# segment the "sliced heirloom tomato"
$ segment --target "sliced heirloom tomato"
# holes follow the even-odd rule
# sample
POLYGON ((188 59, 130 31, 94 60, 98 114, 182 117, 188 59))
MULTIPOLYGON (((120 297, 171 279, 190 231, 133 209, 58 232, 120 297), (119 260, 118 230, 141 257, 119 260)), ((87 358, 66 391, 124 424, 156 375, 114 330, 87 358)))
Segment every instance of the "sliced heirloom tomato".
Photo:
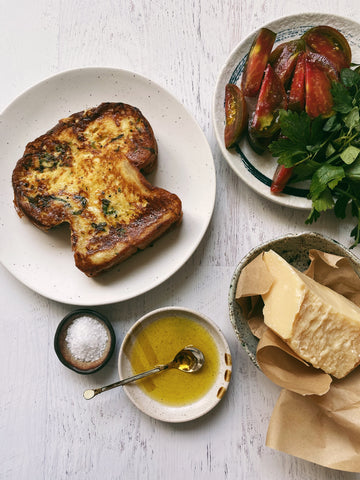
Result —
POLYGON ((307 52, 305 60, 305 90, 306 94, 305 109, 309 116, 314 118, 320 115, 327 116, 331 114, 333 105, 333 98, 331 92, 331 87, 332 81, 338 81, 338 76, 336 71, 324 56, 311 52, 307 52))
POLYGON ((273 140, 273 136, 263 137, 256 136, 253 132, 251 126, 247 129, 247 139, 250 146, 254 152, 260 155, 261 155, 266 152, 267 148, 272 141, 273 140))
POLYGON ((281 193, 291 177, 294 169, 294 167, 285 167, 284 165, 280 164, 279 164, 276 169, 273 177, 270 189, 271 193, 281 193))
POLYGON ((225 121, 226 119, 224 134, 224 140, 226 148, 231 148, 238 142, 247 125, 248 114, 247 105, 243 93, 236 84, 227 84, 225 88, 225 121))
POLYGON ((282 43, 274 49, 270 56, 269 61, 275 71, 284 85, 287 85, 295 68, 297 62, 297 58, 301 51, 304 51, 305 45, 303 39, 298 39, 282 43))
POLYGON ((252 135, 256 136, 265 137, 273 136, 278 131, 279 127, 277 123, 278 111, 287 108, 287 97, 286 92, 282 83, 278 76, 269 63, 266 68, 259 95, 253 117, 249 127, 252 135))
POLYGON ((276 38, 276 33, 266 28, 261 28, 255 38, 250 49, 245 65, 241 84, 242 90, 245 96, 254 97, 259 92, 262 80, 267 63, 276 38))
POLYGON ((351 49, 345 37, 335 28, 328 26, 316 26, 305 32, 302 38, 311 50, 327 58, 337 71, 340 72, 342 68, 349 68, 351 63, 351 49))
POLYGON ((298 55, 293 77, 291 83, 289 95, 289 99, 288 108, 292 110, 299 111, 303 111, 305 106, 305 52, 300 52, 300 54, 298 55))

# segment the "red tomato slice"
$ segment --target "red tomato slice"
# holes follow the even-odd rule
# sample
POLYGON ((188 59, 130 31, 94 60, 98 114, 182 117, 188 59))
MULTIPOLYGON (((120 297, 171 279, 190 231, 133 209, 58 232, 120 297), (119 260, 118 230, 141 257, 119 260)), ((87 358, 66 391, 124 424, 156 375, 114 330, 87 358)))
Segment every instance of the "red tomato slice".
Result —
POLYGON ((304 110, 305 102, 305 52, 300 52, 297 58, 297 61, 291 85, 289 96, 289 109, 297 111, 301 111, 304 110))
POLYGON ((244 95, 251 97, 256 96, 259 91, 266 66, 268 62, 269 56, 275 41, 276 35, 277 34, 266 28, 262 28, 256 36, 249 51, 242 77, 242 81, 241 85, 244 95))
POLYGON ((246 101, 242 92, 236 84, 227 84, 225 88, 225 117, 226 121, 224 133, 224 140, 226 148, 230 148, 236 144, 239 140, 247 124, 247 119, 248 117, 246 101))
POLYGON ((286 87, 294 70, 297 62, 297 58, 300 52, 304 50, 304 42, 301 40, 295 40, 287 42, 280 45, 271 53, 269 62, 272 66, 282 82, 286 87))
POLYGON ((295 167, 286 167, 283 165, 278 165, 274 174, 272 182, 270 189, 271 193, 275 193, 274 194, 282 192, 284 188, 290 179, 292 175, 294 168, 295 167))
POLYGON ((333 103, 333 98, 331 92, 331 82, 338 79, 337 74, 322 56, 308 51, 305 61, 305 90, 306 94, 305 107, 307 114, 313 118, 322 115, 326 116, 331 114, 333 103))
POLYGON ((268 136, 273 135, 278 128, 276 120, 279 109, 283 108, 287 109, 287 96, 283 85, 277 74, 274 71, 269 63, 266 68, 254 114, 251 124, 251 129, 253 134, 259 136, 268 136))
POLYGON ((312 28, 305 33, 302 38, 303 38, 307 46, 313 51, 322 55, 327 58, 338 72, 340 72, 342 68, 349 68, 351 63, 351 49, 345 37, 335 28, 328 26, 318 26, 312 28))

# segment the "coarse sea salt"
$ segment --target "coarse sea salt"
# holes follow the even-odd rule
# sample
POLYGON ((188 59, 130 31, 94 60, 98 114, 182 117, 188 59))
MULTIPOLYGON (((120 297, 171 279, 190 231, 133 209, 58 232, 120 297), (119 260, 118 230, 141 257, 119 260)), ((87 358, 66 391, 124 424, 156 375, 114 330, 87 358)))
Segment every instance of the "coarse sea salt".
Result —
POLYGON ((108 340, 108 332, 104 325, 95 318, 88 316, 82 316, 75 319, 68 328, 65 340, 68 348, 73 357, 80 361, 87 362, 93 362, 98 360, 103 356, 108 340))

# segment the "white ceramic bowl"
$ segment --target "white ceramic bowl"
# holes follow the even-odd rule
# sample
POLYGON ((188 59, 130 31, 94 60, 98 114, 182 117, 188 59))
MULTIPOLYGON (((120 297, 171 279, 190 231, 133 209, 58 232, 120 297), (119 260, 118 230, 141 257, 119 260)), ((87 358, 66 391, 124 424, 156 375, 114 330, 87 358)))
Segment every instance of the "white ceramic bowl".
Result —
POLYGON ((173 406, 158 402, 150 397, 146 393, 140 386, 135 383, 129 384, 123 387, 127 395, 137 408, 146 414, 156 419, 172 423, 190 421, 203 415, 215 407, 223 397, 228 387, 231 376, 232 367, 230 350, 226 340, 218 326, 205 316, 189 309, 178 307, 164 307, 148 313, 138 320, 129 331, 124 339, 120 350, 118 362, 118 367, 120 379, 126 378, 134 374, 132 368, 129 358, 129 350, 134 340, 141 331, 155 321, 163 317, 175 316, 184 317, 196 322, 203 326, 211 336, 217 348, 219 356, 219 366, 217 375, 210 389, 198 400, 192 403, 181 406, 173 406))

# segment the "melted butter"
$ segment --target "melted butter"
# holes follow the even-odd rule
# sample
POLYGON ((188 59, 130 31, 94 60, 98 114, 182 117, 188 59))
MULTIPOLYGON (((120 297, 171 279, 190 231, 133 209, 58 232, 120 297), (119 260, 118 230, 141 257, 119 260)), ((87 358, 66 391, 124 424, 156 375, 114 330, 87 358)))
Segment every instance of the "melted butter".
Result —
POLYGON ((152 398, 157 401, 168 405, 177 406, 185 405, 196 401, 206 394, 213 384, 219 371, 219 354, 214 340, 205 328, 195 321, 185 317, 171 316, 161 318, 146 326, 138 335, 129 353, 130 360, 134 375, 150 369, 157 365, 169 363, 181 349, 190 344, 200 349, 205 357, 205 365, 196 373, 185 373, 175 369, 170 369, 141 380, 136 383, 152 398))

